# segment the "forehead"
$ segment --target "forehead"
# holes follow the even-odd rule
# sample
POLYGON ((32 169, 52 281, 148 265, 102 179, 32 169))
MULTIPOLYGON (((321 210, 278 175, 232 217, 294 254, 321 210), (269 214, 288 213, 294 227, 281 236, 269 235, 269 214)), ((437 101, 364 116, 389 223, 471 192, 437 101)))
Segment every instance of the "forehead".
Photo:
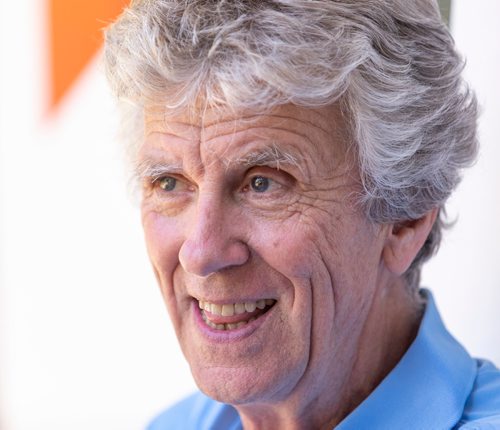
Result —
POLYGON ((342 115, 338 106, 331 106, 318 109, 309 109, 292 105, 282 105, 264 113, 246 112, 226 112, 207 110, 202 113, 187 112, 174 114, 161 106, 151 105, 145 108, 145 138, 140 153, 144 157, 158 156, 183 159, 197 156, 202 163, 214 155, 231 160, 252 151, 271 148, 278 154, 286 154, 313 162, 344 159, 348 145, 346 126, 342 115))

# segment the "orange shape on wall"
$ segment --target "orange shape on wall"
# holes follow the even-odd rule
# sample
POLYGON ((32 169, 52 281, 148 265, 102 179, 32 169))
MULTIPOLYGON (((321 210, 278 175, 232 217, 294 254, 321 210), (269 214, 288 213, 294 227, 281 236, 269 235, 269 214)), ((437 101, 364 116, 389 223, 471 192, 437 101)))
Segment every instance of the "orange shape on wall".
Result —
POLYGON ((50 31, 51 69, 50 109, 55 108, 72 85, 85 67, 99 49, 102 43, 102 29, 115 19, 127 4, 128 0, 49 0, 50 31))

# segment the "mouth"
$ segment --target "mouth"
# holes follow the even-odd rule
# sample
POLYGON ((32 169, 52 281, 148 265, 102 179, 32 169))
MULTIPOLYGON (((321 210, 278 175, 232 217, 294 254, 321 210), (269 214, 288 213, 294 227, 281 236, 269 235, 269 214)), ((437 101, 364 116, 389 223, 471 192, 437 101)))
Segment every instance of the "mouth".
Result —
POLYGON ((236 330, 252 322, 261 317, 271 309, 277 301, 273 299, 261 299, 261 300, 230 304, 216 304, 201 300, 197 300, 202 319, 207 326, 215 330, 224 331, 236 330))

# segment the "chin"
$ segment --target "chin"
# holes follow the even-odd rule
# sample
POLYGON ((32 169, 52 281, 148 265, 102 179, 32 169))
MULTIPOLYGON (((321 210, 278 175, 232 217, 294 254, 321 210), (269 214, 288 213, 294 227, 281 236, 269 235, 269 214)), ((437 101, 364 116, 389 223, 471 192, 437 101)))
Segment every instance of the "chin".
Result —
POLYGON ((290 376, 283 378, 284 375, 278 375, 275 373, 273 378, 266 377, 265 373, 271 375, 273 372, 262 372, 259 368, 245 367, 214 367, 206 368, 196 369, 192 369, 193 376, 197 385, 202 392, 209 397, 217 401, 233 405, 241 405, 255 403, 279 401, 285 397, 296 383, 297 379, 290 376))

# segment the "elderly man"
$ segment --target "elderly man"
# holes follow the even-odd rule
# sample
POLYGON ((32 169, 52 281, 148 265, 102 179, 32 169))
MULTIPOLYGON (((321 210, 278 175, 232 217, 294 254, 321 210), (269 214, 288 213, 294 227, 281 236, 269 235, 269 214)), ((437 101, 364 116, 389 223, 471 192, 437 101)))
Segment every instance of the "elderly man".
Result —
POLYGON ((460 77, 463 65, 433 0, 279 0, 245 1, 209 0, 136 0, 107 31, 105 56, 108 76, 116 95, 132 106, 133 117, 127 116, 131 157, 142 187, 142 220, 150 259, 182 349, 200 391, 163 413, 151 425, 150 429, 500 429, 500 374, 490 362, 472 359, 443 326, 429 291, 419 289, 419 270, 440 244, 444 204, 459 181, 460 169, 472 163, 476 153, 476 100, 460 77))

